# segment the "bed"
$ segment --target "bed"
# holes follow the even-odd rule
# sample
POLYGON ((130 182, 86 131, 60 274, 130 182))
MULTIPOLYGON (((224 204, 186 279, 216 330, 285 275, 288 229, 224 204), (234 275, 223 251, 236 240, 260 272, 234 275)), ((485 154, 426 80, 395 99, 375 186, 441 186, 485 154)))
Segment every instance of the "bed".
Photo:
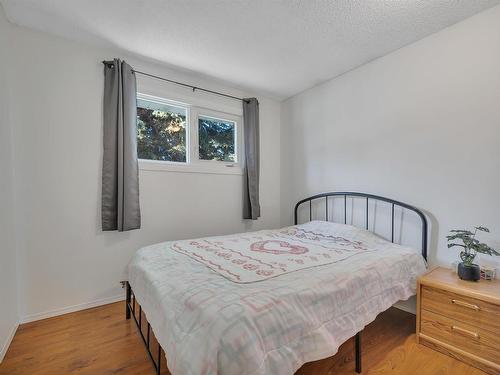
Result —
POLYGON ((231 375, 292 374, 305 363, 333 356, 342 343, 355 335, 356 371, 361 373, 361 330, 381 313, 400 300, 405 300, 414 295, 418 276, 426 271, 427 223, 424 214, 415 207, 386 198, 368 194, 349 192, 333 192, 308 197, 295 205, 295 225, 279 229, 156 244, 140 249, 130 262, 126 310, 127 319, 133 316, 157 373, 161 372, 163 348, 168 360, 168 368, 173 375, 210 374, 231 375), (395 207, 413 212, 421 221, 421 246, 419 250, 394 243, 395 207), (386 240, 368 230, 370 200, 383 201, 391 207, 391 240, 386 240), (362 229, 347 224, 347 198, 366 200, 366 228, 362 229), (333 223, 328 212, 333 199, 343 199, 344 223, 333 223), (313 220, 313 209, 321 199, 325 201, 325 220, 313 220), (298 225, 298 214, 305 206, 310 221, 298 225), (157 354, 151 351, 150 334, 158 341, 157 354), (147 319, 147 332, 143 333, 143 314, 147 319))

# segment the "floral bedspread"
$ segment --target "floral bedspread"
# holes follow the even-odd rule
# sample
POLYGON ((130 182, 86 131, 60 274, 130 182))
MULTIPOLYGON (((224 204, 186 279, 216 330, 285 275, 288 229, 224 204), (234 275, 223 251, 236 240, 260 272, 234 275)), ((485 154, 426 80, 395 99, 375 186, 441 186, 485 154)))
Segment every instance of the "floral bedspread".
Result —
POLYGON ((298 226, 275 230, 268 230, 250 233, 192 240, 178 241, 171 244, 170 248, 177 252, 188 256, 196 261, 201 263, 233 282, 248 283, 260 281, 294 271, 337 262, 358 254, 376 250, 377 245, 373 240, 364 242, 353 237, 351 233, 333 235, 298 226))
MULTIPOLYGON (((378 315, 399 300, 406 299, 415 293, 417 277, 427 270, 420 251, 390 243, 366 231, 349 226, 316 221, 302 225, 277 230, 195 240, 160 243, 140 249, 129 263, 129 281, 155 335, 166 353, 168 368, 173 375, 291 375, 304 363, 328 357, 336 353, 340 345, 358 332, 378 315), (231 281, 227 273, 216 271, 206 263, 194 260, 192 253, 188 255, 172 250, 175 243, 184 247, 191 242, 212 247, 223 254, 234 254, 220 248, 226 246, 245 255, 232 255, 226 259, 208 252, 220 264, 228 267, 243 280, 261 280, 247 283, 231 281), (283 272, 279 263, 289 272, 268 276, 242 270, 244 264, 258 264, 261 270, 283 272), (228 265, 233 260, 242 259, 247 263, 228 265), (260 265, 257 259, 264 263, 277 262, 273 267, 260 265), (261 241, 283 241, 291 244, 286 245, 261 241), (324 264, 327 259, 323 254, 330 254, 332 263, 324 264), (297 264, 286 259, 304 260, 304 264, 297 264), (229 239, 244 238, 233 245, 229 239), (239 250, 235 247, 237 243, 247 246, 239 250), (309 268, 299 268, 307 265, 316 265, 309 268), (308 257, 318 257, 318 262, 308 257)), ((202 254, 208 253, 189 244, 202 254)))

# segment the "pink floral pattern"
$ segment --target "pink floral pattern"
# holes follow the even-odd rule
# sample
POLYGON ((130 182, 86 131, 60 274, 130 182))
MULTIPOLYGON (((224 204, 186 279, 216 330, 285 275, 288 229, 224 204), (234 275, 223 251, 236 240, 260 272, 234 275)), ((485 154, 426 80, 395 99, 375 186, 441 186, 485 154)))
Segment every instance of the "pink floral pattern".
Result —
POLYGON ((302 269, 337 262, 363 252, 370 251, 367 245, 361 241, 333 235, 307 230, 299 226, 276 230, 272 230, 228 236, 172 242, 171 249, 192 258, 232 281, 239 283, 249 283, 263 280, 302 269))
POLYGON ((277 255, 278 254, 303 254, 309 251, 306 247, 297 245, 290 244, 289 242, 285 241, 269 240, 253 242, 250 247, 251 251, 264 252, 277 255))

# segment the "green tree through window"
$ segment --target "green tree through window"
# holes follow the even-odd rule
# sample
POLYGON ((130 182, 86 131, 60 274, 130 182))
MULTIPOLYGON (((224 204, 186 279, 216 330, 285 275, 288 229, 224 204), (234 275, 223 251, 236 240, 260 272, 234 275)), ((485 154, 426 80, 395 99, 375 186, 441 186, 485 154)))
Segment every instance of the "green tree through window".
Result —
POLYGON ((186 162, 186 129, 187 109, 182 107, 138 99, 137 116, 138 159, 143 159, 178 162, 186 162))
POLYGON ((198 120, 199 148, 199 158, 202 160, 212 160, 230 162, 235 162, 235 123, 230 121, 201 116, 200 116, 198 120))

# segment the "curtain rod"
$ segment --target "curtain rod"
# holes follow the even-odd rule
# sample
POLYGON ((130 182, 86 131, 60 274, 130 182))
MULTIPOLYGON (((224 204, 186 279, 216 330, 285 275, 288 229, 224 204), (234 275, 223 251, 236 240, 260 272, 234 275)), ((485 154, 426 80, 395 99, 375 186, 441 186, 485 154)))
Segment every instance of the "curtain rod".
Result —
MULTIPOLYGON (((193 92, 197 90, 229 98, 237 100, 242 101, 248 102, 248 100, 234 96, 219 92, 191 85, 173 80, 162 77, 133 69, 132 70, 134 73, 142 75, 171 83, 185 87, 192 88, 193 92)), ((112 66, 114 62, 110 61, 102 61, 103 64, 107 66, 112 66)))

